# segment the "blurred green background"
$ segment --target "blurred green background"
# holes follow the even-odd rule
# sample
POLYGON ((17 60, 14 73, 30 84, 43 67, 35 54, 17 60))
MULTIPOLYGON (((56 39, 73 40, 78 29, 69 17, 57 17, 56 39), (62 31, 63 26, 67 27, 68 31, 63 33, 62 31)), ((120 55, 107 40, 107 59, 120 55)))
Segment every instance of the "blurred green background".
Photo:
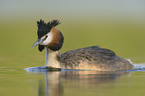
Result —
MULTIPOLYGON (((37 92, 38 82, 42 80, 45 86, 44 80, 45 81, 44 75, 38 74, 31 74, 21 70, 28 67, 40 66, 44 66, 45 55, 45 51, 41 52, 38 51, 37 48, 32 48, 33 43, 37 40, 37 27, 36 22, 42 18, 46 23, 51 20, 56 19, 60 20, 61 24, 57 27, 63 34, 65 39, 63 47, 61 50, 62 53, 69 50, 95 45, 113 50, 118 56, 131 59, 135 63, 144 63, 145 61, 145 22, 145 0, 0 0, 0 74, 0 90, 1 96, 14 96, 18 95, 25 96, 37 96, 37 92)), ((121 78, 115 83, 113 82, 106 85, 100 85, 102 89, 98 88, 95 84, 94 86, 87 85, 82 87, 81 83, 75 85, 69 83, 64 80, 63 83, 66 94, 69 94, 69 92, 79 94, 79 90, 82 95, 84 92, 84 88, 85 86, 86 94, 90 94, 86 91, 95 92, 91 94, 96 94, 104 96, 106 95, 113 96, 115 89, 115 95, 122 96, 126 91, 133 96, 135 96, 139 93, 144 94, 144 85, 142 85, 144 81, 144 72, 135 72, 130 78, 128 75, 121 78), (77 92, 73 91, 78 88, 77 92), (108 95, 108 88, 109 90, 110 93, 108 95), (99 89, 97 90, 95 89, 96 87, 99 89), (96 90, 90 90, 93 88, 96 90)))
POLYGON ((37 30, 36 21, 42 19, 46 22, 51 20, 56 19, 60 20, 61 24, 57 27, 63 34, 65 38, 65 41, 61 52, 64 52, 68 50, 85 47, 94 45, 98 45, 102 47, 110 49, 116 52, 120 56, 124 58, 128 58, 132 59, 132 61, 136 63, 140 63, 145 62, 144 58, 145 56, 144 52, 145 46, 144 42, 145 38, 145 1, 139 0, 138 1, 134 0, 132 1, 128 0, 124 1, 120 0, 90 0, 92 1, 84 0, 73 1, 67 0, 60 0, 62 1, 57 0, 51 1, 53 0, 41 0, 43 1, 35 0, 24 0, 26 1, 18 0, 0 0, 0 34, 1 32, 0 39, 0 45, 1 43, 0 52, 0 62, 7 60, 9 62, 15 59, 22 60, 28 62, 34 59, 32 63, 37 64, 39 61, 39 65, 44 62, 45 52, 40 53, 36 48, 32 48, 33 43, 35 42, 37 38, 36 34, 37 30), (36 57, 37 59, 33 58, 36 57))

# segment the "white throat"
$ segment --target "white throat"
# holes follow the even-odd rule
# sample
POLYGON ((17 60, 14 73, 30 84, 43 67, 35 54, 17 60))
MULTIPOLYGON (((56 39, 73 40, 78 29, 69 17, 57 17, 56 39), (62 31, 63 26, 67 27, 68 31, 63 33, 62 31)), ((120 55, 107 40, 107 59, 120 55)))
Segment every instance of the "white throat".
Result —
POLYGON ((60 52, 58 51, 54 51, 50 50, 47 46, 46 48, 46 55, 45 64, 45 68, 46 66, 49 67, 60 68, 60 61, 58 60, 58 56, 60 56, 60 52))

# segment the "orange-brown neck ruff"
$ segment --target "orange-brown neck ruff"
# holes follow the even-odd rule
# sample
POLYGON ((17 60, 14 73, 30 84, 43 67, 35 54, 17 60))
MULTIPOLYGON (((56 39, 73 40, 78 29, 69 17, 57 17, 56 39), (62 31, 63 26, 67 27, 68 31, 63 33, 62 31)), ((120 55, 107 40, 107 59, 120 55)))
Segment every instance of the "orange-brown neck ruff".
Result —
POLYGON ((59 31, 54 27, 53 26, 50 32, 52 32, 52 37, 53 35, 52 40, 48 45, 48 46, 52 51, 56 51, 60 50, 63 44, 64 38, 61 32, 59 31))

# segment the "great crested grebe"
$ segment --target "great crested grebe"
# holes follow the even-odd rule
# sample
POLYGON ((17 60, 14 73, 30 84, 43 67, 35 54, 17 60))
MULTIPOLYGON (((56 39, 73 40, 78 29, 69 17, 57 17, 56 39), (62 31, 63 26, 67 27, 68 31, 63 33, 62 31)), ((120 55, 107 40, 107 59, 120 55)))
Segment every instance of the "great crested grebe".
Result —
POLYGON ((45 47, 46 49, 46 56, 45 65, 46 67, 55 68, 75 69, 93 70, 102 71, 109 71, 124 70, 133 69, 134 66, 128 61, 118 56, 112 51, 108 49, 97 47, 99 46, 94 46, 78 49, 68 51, 62 54, 61 55, 59 50, 60 50, 63 44, 64 38, 61 32, 55 28, 56 26, 60 24, 61 23, 57 20, 53 20, 46 23, 43 20, 37 21, 38 31, 37 30, 38 40, 34 43, 33 47, 38 46, 39 51, 42 51, 45 47))

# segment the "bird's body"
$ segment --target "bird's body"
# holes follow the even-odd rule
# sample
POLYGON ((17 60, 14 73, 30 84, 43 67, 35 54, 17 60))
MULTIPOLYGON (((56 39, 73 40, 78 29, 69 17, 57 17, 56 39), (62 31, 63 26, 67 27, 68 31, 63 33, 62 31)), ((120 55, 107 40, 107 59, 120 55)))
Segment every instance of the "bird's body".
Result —
POLYGON ((93 70, 104 71, 108 71, 123 70, 132 69, 132 64, 126 60, 119 57, 112 51, 104 48, 101 48, 97 46, 92 46, 90 47, 89 47, 68 51, 62 54, 61 57, 62 67, 66 68, 67 69, 84 69, 93 70))
POLYGON ((57 68, 74 69, 92 70, 103 71, 109 71, 124 70, 133 69, 133 65, 128 61, 118 56, 112 51, 108 49, 97 47, 99 46, 94 46, 83 48, 68 51, 62 54, 60 54, 59 50, 60 50, 63 44, 63 40, 64 40, 62 33, 54 27, 60 23, 56 20, 52 21, 53 22, 44 23, 44 21, 40 20, 40 22, 38 22, 38 40, 33 46, 39 45, 39 50, 42 51, 45 47, 46 49, 46 57, 45 66, 53 68, 57 68), (39 35, 43 35, 41 36, 39 36, 39 35), (48 32, 45 31, 47 30, 48 32), (48 27, 50 28, 47 28, 48 27))

